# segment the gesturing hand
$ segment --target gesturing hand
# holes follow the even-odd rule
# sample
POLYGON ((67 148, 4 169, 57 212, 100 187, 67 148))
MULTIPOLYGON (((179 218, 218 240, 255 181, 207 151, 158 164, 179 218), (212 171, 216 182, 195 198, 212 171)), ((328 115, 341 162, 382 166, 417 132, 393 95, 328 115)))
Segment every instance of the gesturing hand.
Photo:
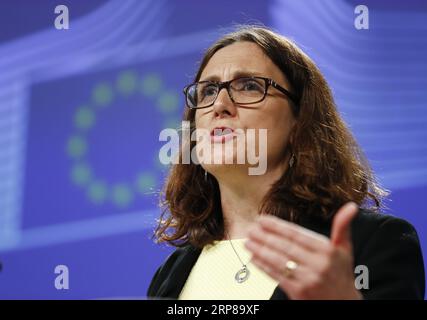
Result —
POLYGON ((349 202, 339 209, 333 220, 331 235, 330 239, 325 236, 270 215, 261 215, 249 233, 249 238, 245 245, 252 254, 251 262, 263 270, 273 278, 278 281, 281 288, 292 299, 362 299, 362 295, 355 287, 354 282, 352 246, 350 232, 350 225, 352 220, 357 214, 358 208, 355 203, 349 202))

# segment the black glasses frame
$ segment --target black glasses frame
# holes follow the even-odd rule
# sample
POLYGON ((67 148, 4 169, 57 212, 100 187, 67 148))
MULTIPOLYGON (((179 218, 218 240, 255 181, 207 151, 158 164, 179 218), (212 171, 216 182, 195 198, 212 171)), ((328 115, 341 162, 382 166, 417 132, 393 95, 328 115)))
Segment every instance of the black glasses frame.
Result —
POLYGON ((234 81, 241 79, 259 79, 265 81, 265 88, 263 97, 258 100, 254 102, 248 103, 244 103, 244 105, 258 103, 264 100, 267 95, 269 87, 271 86, 275 88, 284 94, 293 102, 295 106, 298 106, 297 98, 293 94, 283 87, 278 84, 273 80, 269 78, 263 77, 259 77, 256 76, 252 77, 241 77, 227 81, 223 82, 211 81, 205 81, 195 82, 190 84, 185 87, 183 91, 185 98, 186 106, 191 109, 202 109, 210 107, 214 104, 221 90, 225 88, 232 102, 236 103, 233 98, 230 92, 230 84, 234 81), (188 97, 188 91, 192 86, 201 83, 211 83, 217 85, 218 89, 216 96, 212 103, 206 106, 200 107, 194 107, 189 105, 187 95, 188 97))

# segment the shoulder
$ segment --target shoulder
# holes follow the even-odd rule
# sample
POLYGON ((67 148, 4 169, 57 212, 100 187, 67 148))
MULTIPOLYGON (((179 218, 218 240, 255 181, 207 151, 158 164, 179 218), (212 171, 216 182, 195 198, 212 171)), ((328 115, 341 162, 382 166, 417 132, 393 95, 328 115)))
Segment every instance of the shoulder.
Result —
MULTIPOLYGON (((366 242, 380 230, 385 230, 384 237, 404 235, 402 236, 406 237, 418 238, 415 229, 408 221, 389 214, 379 213, 368 209, 360 208, 358 213, 351 223, 351 231, 353 238, 353 243, 366 242)), ((308 217, 304 217, 300 224, 302 226, 324 235, 330 237, 333 219, 327 220, 323 220, 319 218, 308 217)))
MULTIPOLYGON (((420 246, 418 236, 416 230, 413 225, 404 219, 389 214, 379 213, 371 210, 360 208, 358 213, 351 224, 351 233, 354 252, 356 257, 364 252, 372 246, 386 250, 394 248, 390 244, 396 244, 398 248, 410 246, 420 250, 420 246)), ((316 218, 307 218, 301 224, 302 226, 324 235, 330 237, 332 225, 332 219, 327 221, 316 218)))
POLYGON ((416 231, 413 225, 406 220, 390 215, 377 213, 365 210, 361 210, 352 225, 352 231, 353 249, 355 261, 355 265, 361 265, 366 266, 369 273, 369 285, 367 290, 361 290, 366 299, 423 299, 425 292, 425 275, 423 258, 419 239, 416 231))
POLYGON ((194 247, 190 245, 185 245, 187 246, 177 248, 168 256, 163 264, 159 268, 161 273, 166 273, 174 266, 178 264, 188 255, 193 253, 197 251, 197 248, 194 247))
POLYGON ((364 209, 360 209, 358 214, 352 223, 351 229, 354 245, 364 245, 373 240, 388 243, 395 241, 402 242, 411 242, 415 244, 419 242, 417 233, 413 225, 404 219, 388 214, 379 213, 364 209))
POLYGON ((161 286, 165 283, 172 273, 177 273, 181 274, 186 272, 188 268, 191 268, 192 260, 197 259, 200 250, 190 245, 178 248, 167 257, 163 263, 157 270, 152 278, 151 282, 147 291, 147 296, 152 297, 159 296, 159 292, 161 288, 161 286))
MULTIPOLYGON (((401 218, 389 214, 379 213, 371 210, 360 208, 358 213, 351 224, 351 231, 354 244, 364 243, 381 231, 380 235, 384 238, 394 237, 407 238, 414 240, 418 240, 417 234, 413 225, 401 218)), ((332 219, 326 221, 318 218, 306 217, 301 223, 302 226, 329 237, 331 233, 332 223, 332 219)))
POLYGON ((157 270, 153 278, 153 280, 157 277, 164 278, 164 275, 169 273, 173 266, 180 262, 185 255, 191 251, 195 248, 189 245, 187 246, 175 249, 165 260, 160 266, 157 270))
POLYGON ((407 221, 403 219, 390 214, 380 213, 376 212, 366 209, 360 209, 355 219, 352 227, 355 228, 359 227, 363 227, 369 230, 374 230, 382 227, 387 224, 388 225, 395 225, 400 227, 404 229, 414 230, 414 227, 407 221))

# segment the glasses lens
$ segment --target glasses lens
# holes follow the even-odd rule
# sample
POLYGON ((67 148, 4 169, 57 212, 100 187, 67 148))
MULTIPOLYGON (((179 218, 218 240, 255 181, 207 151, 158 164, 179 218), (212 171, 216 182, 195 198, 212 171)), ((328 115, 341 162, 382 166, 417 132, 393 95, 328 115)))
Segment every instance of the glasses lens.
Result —
MULTIPOLYGON (((230 84, 229 90, 233 100, 235 103, 246 104, 255 103, 261 101, 265 97, 266 89, 266 83, 263 78, 249 77, 234 79, 230 84)), ((219 88, 218 83, 207 81, 202 81, 189 86, 186 93, 187 106, 191 108, 203 108, 212 105, 217 97, 219 88)))
POLYGON ((192 85, 188 87, 186 91, 186 98, 187 106, 191 108, 196 108, 197 106, 197 96, 196 85, 192 85))
POLYGON ((234 100, 237 103, 245 104, 246 103, 253 103, 261 101, 264 97, 266 88, 265 87, 266 85, 264 80, 260 78, 240 78, 232 81, 230 85, 231 92, 234 100))
POLYGON ((211 82, 207 81, 196 83, 188 87, 186 98, 187 100, 187 105, 192 108, 201 108, 212 104, 216 98, 218 91, 218 87, 216 83, 211 82))

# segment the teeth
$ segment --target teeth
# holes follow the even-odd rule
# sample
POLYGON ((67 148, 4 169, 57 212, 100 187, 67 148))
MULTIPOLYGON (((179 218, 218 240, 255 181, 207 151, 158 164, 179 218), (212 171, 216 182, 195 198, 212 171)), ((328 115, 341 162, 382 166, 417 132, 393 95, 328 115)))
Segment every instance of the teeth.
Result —
POLYGON ((231 129, 223 129, 225 130, 219 129, 214 129, 214 135, 217 136, 221 136, 229 134, 233 133, 231 129))

